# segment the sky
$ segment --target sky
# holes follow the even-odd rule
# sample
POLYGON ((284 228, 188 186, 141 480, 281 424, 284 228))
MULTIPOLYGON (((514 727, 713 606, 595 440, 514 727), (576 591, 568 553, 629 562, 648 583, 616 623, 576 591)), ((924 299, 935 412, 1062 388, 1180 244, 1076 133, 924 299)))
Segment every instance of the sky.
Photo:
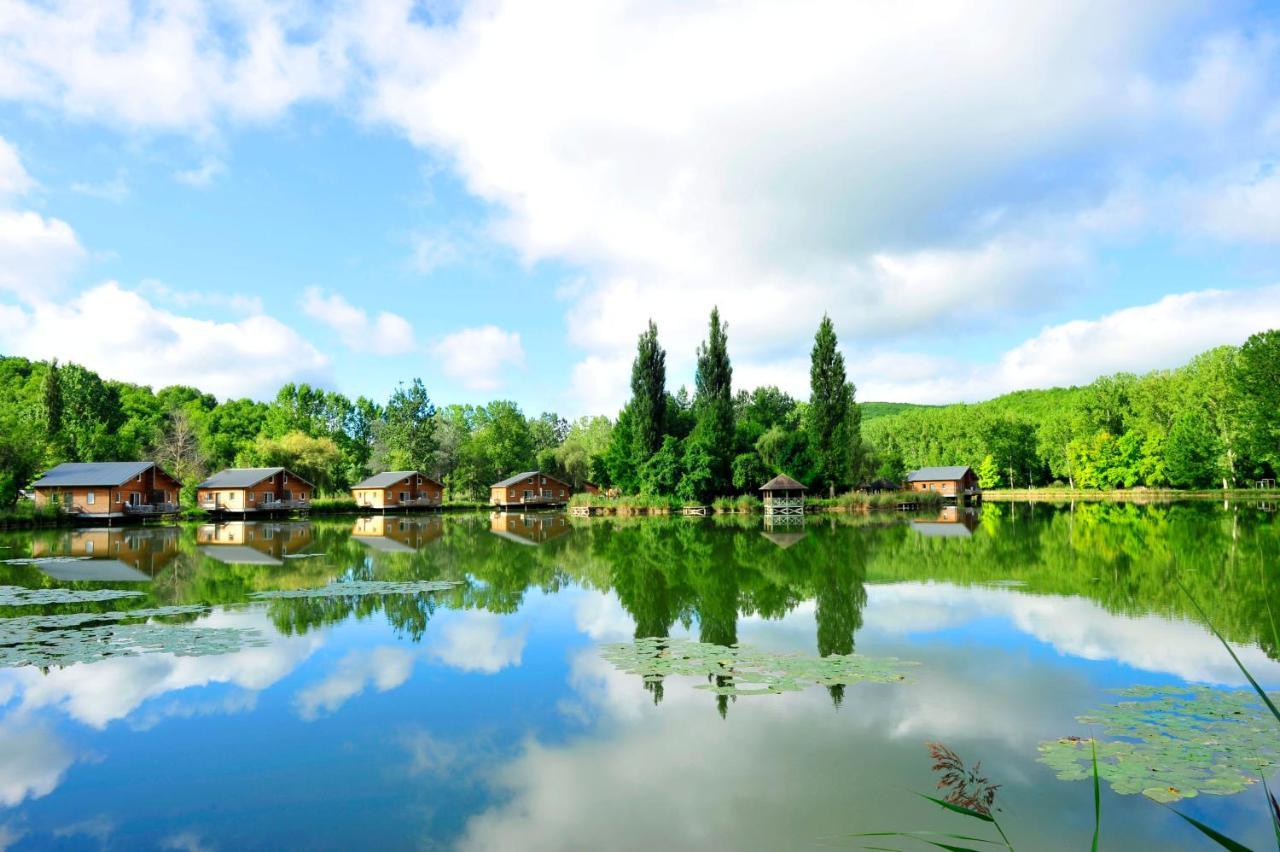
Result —
POLYGON ((528 413, 613 414, 625 400, 637 336, 652 317, 668 354, 669 385, 692 384, 694 357, 714 305, 726 319, 736 387, 775 384, 804 399, 813 334, 824 312, 833 319, 859 399, 937 403, 979 400, 1018 388, 1087 383, 1101 374, 1175 367, 1201 351, 1280 324, 1280 10, 1267 4, 1224 2, 849 3, 844 0, 444 2, 192 2, 0 0, 0 353, 81 362, 107 377, 153 385, 191 384, 222 397, 270 398, 284 381, 303 381, 378 400, 418 376, 438 403, 515 399, 528 413))

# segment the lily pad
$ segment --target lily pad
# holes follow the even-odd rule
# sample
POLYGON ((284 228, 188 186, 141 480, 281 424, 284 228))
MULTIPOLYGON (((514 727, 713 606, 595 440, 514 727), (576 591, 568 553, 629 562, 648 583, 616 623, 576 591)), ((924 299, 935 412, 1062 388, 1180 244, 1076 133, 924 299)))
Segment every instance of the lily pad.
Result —
POLYGON ((404 595, 443 591, 461 585, 461 581, 441 580, 419 581, 360 581, 332 583, 323 587, 310 589, 263 591, 250 593, 250 597, 257 599, 286 599, 309 598, 353 597, 373 595, 404 595))
POLYGON ((205 613, 209 609, 199 604, 142 609, 126 612, 84 613, 16 617, 0 619, 0 667, 40 666, 49 667, 94 662, 108 658, 153 653, 170 653, 180 656, 199 656, 231 653, 250 646, 265 646, 267 642, 257 630, 243 628, 218 628, 137 620, 161 616, 205 613))
POLYGON ((0 606, 21 606, 95 602, 132 597, 144 596, 145 592, 109 589, 91 590, 56 588, 29 589, 15 586, 0 586, 0 606))
MULTIPOLYGON (((1106 735, 1120 739, 1097 742, 1098 773, 1118 794, 1140 793, 1158 802, 1170 802, 1203 794, 1230 795, 1241 791, 1280 763, 1280 743, 1274 719, 1261 703, 1256 693, 1248 690, 1221 690, 1200 686, 1159 688, 1142 686, 1116 691, 1132 700, 1118 702, 1077 720, 1083 724, 1100 727, 1106 735)), ((1082 780, 1092 777, 1092 751, 1089 738, 1068 737, 1040 744, 1041 762, 1057 770, 1060 780, 1082 780)))
POLYGON ((723 646, 673 638, 642 638, 630 643, 607 644, 601 647, 602 657, 624 672, 640 675, 647 683, 654 683, 669 675, 702 676, 708 682, 694 687, 722 695, 739 696, 777 694, 788 691, 799 691, 814 685, 847 685, 862 681, 895 682, 905 680, 904 669, 916 663, 889 658, 879 658, 854 655, 809 656, 777 653, 737 645, 723 646))

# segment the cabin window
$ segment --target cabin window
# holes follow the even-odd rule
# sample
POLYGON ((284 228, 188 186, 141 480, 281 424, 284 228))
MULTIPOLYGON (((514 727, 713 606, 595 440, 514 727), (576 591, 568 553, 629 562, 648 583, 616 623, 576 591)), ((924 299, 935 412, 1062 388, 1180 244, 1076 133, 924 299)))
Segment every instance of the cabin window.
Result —
POLYGON ((256 494, 250 491, 249 496, 249 502, 253 503, 255 500, 256 494))
POLYGON ((95 492, 92 490, 88 490, 86 497, 86 503, 89 505, 93 505, 95 502, 95 492))
POLYGON ((541 484, 545 485, 547 481, 546 477, 544 476, 542 477, 541 478, 541 484))
POLYGON ((543 498, 552 498, 553 494, 551 489, 543 489, 542 494, 543 498))
POLYGON ((91 540, 87 540, 85 543, 85 550, 88 555, 94 553, 94 542, 91 540))
POLYGON ((534 496, 534 492, 529 489, 525 489, 523 492, 524 499, 530 499, 534 496))
POLYGON ((563 489, 561 489, 559 493, 560 496, 563 497, 565 496, 565 490, 563 489))
POLYGON ((407 502, 409 498, 409 492, 400 492, 399 500, 403 502, 407 502))

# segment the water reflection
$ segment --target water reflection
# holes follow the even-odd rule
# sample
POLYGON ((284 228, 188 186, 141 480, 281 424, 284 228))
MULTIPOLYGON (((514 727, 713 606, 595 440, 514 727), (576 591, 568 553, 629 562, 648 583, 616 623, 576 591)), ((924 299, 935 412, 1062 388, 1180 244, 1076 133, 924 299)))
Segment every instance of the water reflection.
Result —
POLYGON ((311 522, 268 522, 230 521, 226 522, 201 524, 195 532, 199 551, 209 557, 231 565, 282 565, 286 557, 301 553, 311 544, 313 535, 311 522))
POLYGON ((150 527, 146 528, 113 528, 62 530, 53 535, 33 540, 31 548, 32 557, 41 561, 40 570, 54 579, 62 581, 149 582, 150 578, 179 554, 179 530, 175 527, 150 527))
POLYGON ((916 518, 911 520, 911 529, 921 535, 932 537, 969 538, 979 525, 979 509, 972 507, 962 507, 948 506, 940 509, 937 516, 932 518, 916 518))
MULTIPOLYGON (((252 628, 268 645, 202 658, 159 653, 62 668, 0 670, 0 748, 13 757, 0 770, 0 832, 20 821, 31 845, 51 845, 54 831, 101 812, 137 846, 155 846, 176 831, 172 814, 194 815, 189 830, 218 846, 289 845, 322 836, 335 845, 403 845, 407 836, 473 848, 634 847, 795 848, 821 836, 896 825, 955 830, 912 808, 902 789, 920 789, 927 767, 921 741, 941 738, 1004 781, 1031 848, 1073 848, 1089 799, 1035 762, 1040 741, 1079 732, 1073 717, 1101 704, 1104 687, 1175 681, 1239 686, 1242 679, 1177 587, 1186 584, 1249 667, 1269 684, 1278 683, 1275 582, 1266 571, 1280 543, 1272 514, 1214 505, 1162 506, 1002 507, 938 517, 816 515, 782 529, 748 516, 698 520, 486 515, 203 525, 118 530, 90 550, 66 531, 0 536, 6 555, 114 558, 151 579, 142 597, 75 608, 204 604, 192 626, 252 628), (599 657, 596 642, 656 636, 824 656, 854 653, 920 661, 906 685, 859 683, 742 700, 621 673, 599 657), (438 593, 249 601, 253 591, 311 588, 350 581, 459 581, 438 593), (163 782, 152 770, 179 753, 201 766, 199 775, 163 782), (284 809, 265 824, 253 814, 286 789, 306 819, 284 809), (921 527, 962 528, 965 536, 932 535, 921 527), (271 560, 236 562, 239 547, 271 560), (349 780, 359 774, 363 795, 351 798, 349 780)), ((1188 844, 1155 814, 1108 792, 1116 848, 1188 844)), ((1191 803, 1246 840, 1264 840, 1266 825, 1232 802, 1191 803)), ((36 564, 0 565, 3 585, 98 588, 103 581, 61 580, 36 564)), ((69 611, 62 605, 0 609, 4 615, 69 611)))

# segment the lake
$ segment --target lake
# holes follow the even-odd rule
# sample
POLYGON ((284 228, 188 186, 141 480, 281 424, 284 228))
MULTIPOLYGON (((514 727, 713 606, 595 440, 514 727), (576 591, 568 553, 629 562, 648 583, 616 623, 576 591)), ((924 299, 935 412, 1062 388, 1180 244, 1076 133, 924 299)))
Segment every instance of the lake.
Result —
POLYGON ((1087 739, 1096 732, 1103 761, 1102 848, 1208 848, 1204 839, 1157 798, 1257 848, 1275 842, 1257 772, 1271 776, 1278 725, 1261 714, 1244 677, 1205 622, 1207 617, 1266 688, 1280 687, 1278 526, 1266 506, 1006 504, 927 516, 816 514, 804 523, 769 527, 761 517, 572 519, 559 514, 424 516, 45 531, 0 537, 0 849, 446 848, 451 849, 796 849, 872 845, 920 848, 905 840, 849 837, 855 832, 925 830, 995 837, 987 824, 946 812, 915 794, 943 795, 926 742, 942 743, 994 785, 996 815, 1016 848, 1087 849, 1093 828, 1093 799, 1087 739))

